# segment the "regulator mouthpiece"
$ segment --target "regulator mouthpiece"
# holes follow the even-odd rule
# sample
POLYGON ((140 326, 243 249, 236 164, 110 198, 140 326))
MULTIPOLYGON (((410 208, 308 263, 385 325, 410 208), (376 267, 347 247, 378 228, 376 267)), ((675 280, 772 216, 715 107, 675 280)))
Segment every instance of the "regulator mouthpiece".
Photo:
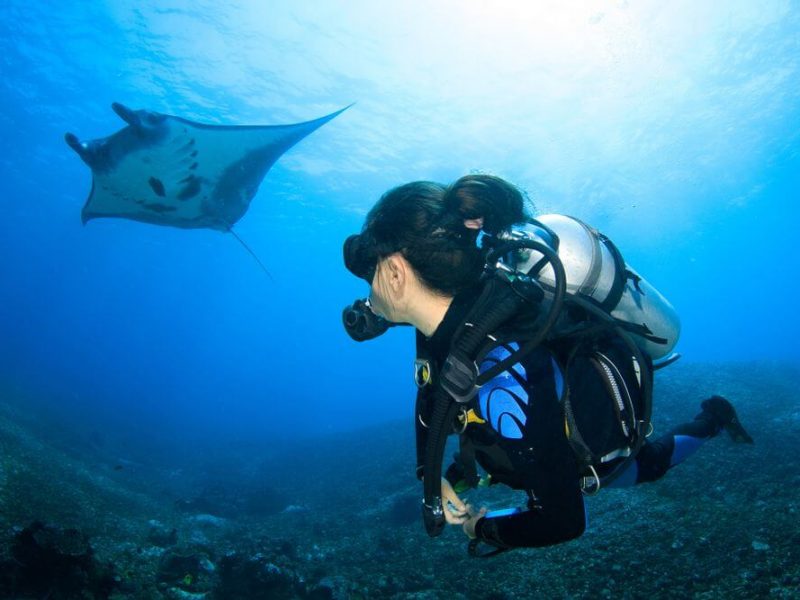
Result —
POLYGON ((358 299, 351 305, 347 306, 343 311, 342 318, 344 327, 350 337, 354 340, 359 342, 373 339, 383 334, 394 324, 379 316, 373 312, 368 299, 364 300, 358 299))

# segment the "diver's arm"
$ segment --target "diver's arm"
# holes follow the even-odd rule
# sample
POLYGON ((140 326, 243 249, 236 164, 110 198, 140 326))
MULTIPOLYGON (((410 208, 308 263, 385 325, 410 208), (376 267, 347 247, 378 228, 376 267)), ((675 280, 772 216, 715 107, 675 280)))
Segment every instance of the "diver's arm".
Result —
POLYGON ((489 513, 475 523, 475 536, 480 540, 499 548, 530 547, 541 547, 561 543, 578 537, 584 532, 586 524, 585 508, 582 494, 577 486, 573 489, 557 495, 553 495, 545 501, 538 499, 536 505, 528 510, 505 515, 501 510, 497 517, 489 513))

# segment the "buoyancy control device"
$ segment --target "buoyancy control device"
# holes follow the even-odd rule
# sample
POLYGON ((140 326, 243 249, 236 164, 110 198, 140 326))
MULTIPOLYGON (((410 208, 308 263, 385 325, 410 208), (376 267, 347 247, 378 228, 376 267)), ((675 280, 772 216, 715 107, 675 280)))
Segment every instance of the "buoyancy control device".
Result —
MULTIPOLYGON (((491 325, 483 318, 479 300, 453 339, 449 355, 433 383, 435 387, 428 401, 424 423, 420 426, 420 400, 418 396, 418 459, 424 478, 423 518, 429 535, 439 535, 445 523, 439 485, 445 444, 457 415, 482 385, 523 358, 541 344, 572 336, 579 345, 583 335, 590 330, 604 330, 617 338, 627 349, 637 373, 639 396, 636 403, 619 395, 612 397, 628 421, 622 424, 627 441, 614 469, 599 474, 594 464, 603 458, 584 445, 569 401, 564 406, 568 439, 586 470, 588 486, 595 491, 618 476, 635 458, 649 430, 652 404, 652 360, 667 356, 677 343, 680 327, 677 313, 663 296, 628 266, 611 240, 578 219, 561 215, 545 215, 497 236, 485 236, 482 243, 490 247, 484 277, 491 292, 483 292, 483 304, 492 308, 491 325), (479 352, 495 328, 511 318, 526 305, 543 315, 539 329, 531 339, 522 340, 518 350, 486 372, 478 373, 479 352), (584 316, 578 324, 570 315, 574 307, 584 316), (514 288, 524 282, 527 295, 514 288), (538 287, 542 293, 529 293, 538 287)), ((612 377, 608 383, 614 389, 618 382, 612 377)), ((674 360, 674 356, 662 362, 663 367, 674 360)), ((608 367, 600 359, 597 368, 608 367)))

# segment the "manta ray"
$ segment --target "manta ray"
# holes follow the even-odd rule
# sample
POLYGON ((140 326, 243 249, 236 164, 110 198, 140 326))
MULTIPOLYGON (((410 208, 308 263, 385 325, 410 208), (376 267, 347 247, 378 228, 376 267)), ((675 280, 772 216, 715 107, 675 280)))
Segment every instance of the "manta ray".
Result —
MULTIPOLYGON (((207 228, 234 233, 232 227, 246 212, 262 181, 273 164, 296 143, 344 111, 347 107, 315 120, 287 125, 237 126, 208 125, 152 111, 131 109, 114 102, 112 109, 127 125, 108 137, 82 142, 72 132, 65 135, 66 142, 92 170, 92 188, 81 212, 82 223, 98 217, 126 218, 147 223, 185 228, 207 228)), ((236 236, 249 252, 253 252, 236 236)))

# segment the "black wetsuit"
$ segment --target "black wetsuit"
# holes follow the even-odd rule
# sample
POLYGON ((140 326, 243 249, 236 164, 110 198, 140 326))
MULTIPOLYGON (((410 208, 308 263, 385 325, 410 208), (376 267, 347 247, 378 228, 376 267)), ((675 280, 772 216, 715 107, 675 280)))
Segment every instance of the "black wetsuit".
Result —
MULTIPOLYGON (((565 418, 561 401, 564 385, 569 384, 570 394, 588 397, 604 392, 596 377, 584 376, 577 369, 564 378, 563 367, 569 349, 543 346, 485 385, 469 405, 476 417, 465 429, 461 439, 462 461, 450 466, 446 476, 454 484, 475 461, 490 474, 492 483, 502 483, 528 494, 527 510, 501 516, 487 516, 477 521, 476 534, 479 539, 501 548, 546 546, 574 539, 583 533, 587 523, 578 462, 565 433, 565 418)), ((720 427, 701 418, 643 447, 636 460, 619 479, 622 485, 657 480, 675 463, 677 439, 691 435, 689 446, 716 434, 720 427)), ((448 355, 453 335, 465 318, 479 291, 474 289, 455 297, 442 322, 430 338, 417 335, 418 355, 428 358, 435 373, 448 355)), ((507 342, 495 346, 481 363, 480 370, 484 371, 514 350, 513 340, 522 341, 532 325, 533 317, 523 315, 496 337, 507 342)), ((638 380, 629 355, 622 345, 611 340, 603 350, 619 368, 630 390, 638 394, 638 380)), ((425 415, 431 386, 421 389, 417 407, 418 475, 422 468, 425 415)), ((692 447, 682 452, 680 460, 691 451, 692 447)))

